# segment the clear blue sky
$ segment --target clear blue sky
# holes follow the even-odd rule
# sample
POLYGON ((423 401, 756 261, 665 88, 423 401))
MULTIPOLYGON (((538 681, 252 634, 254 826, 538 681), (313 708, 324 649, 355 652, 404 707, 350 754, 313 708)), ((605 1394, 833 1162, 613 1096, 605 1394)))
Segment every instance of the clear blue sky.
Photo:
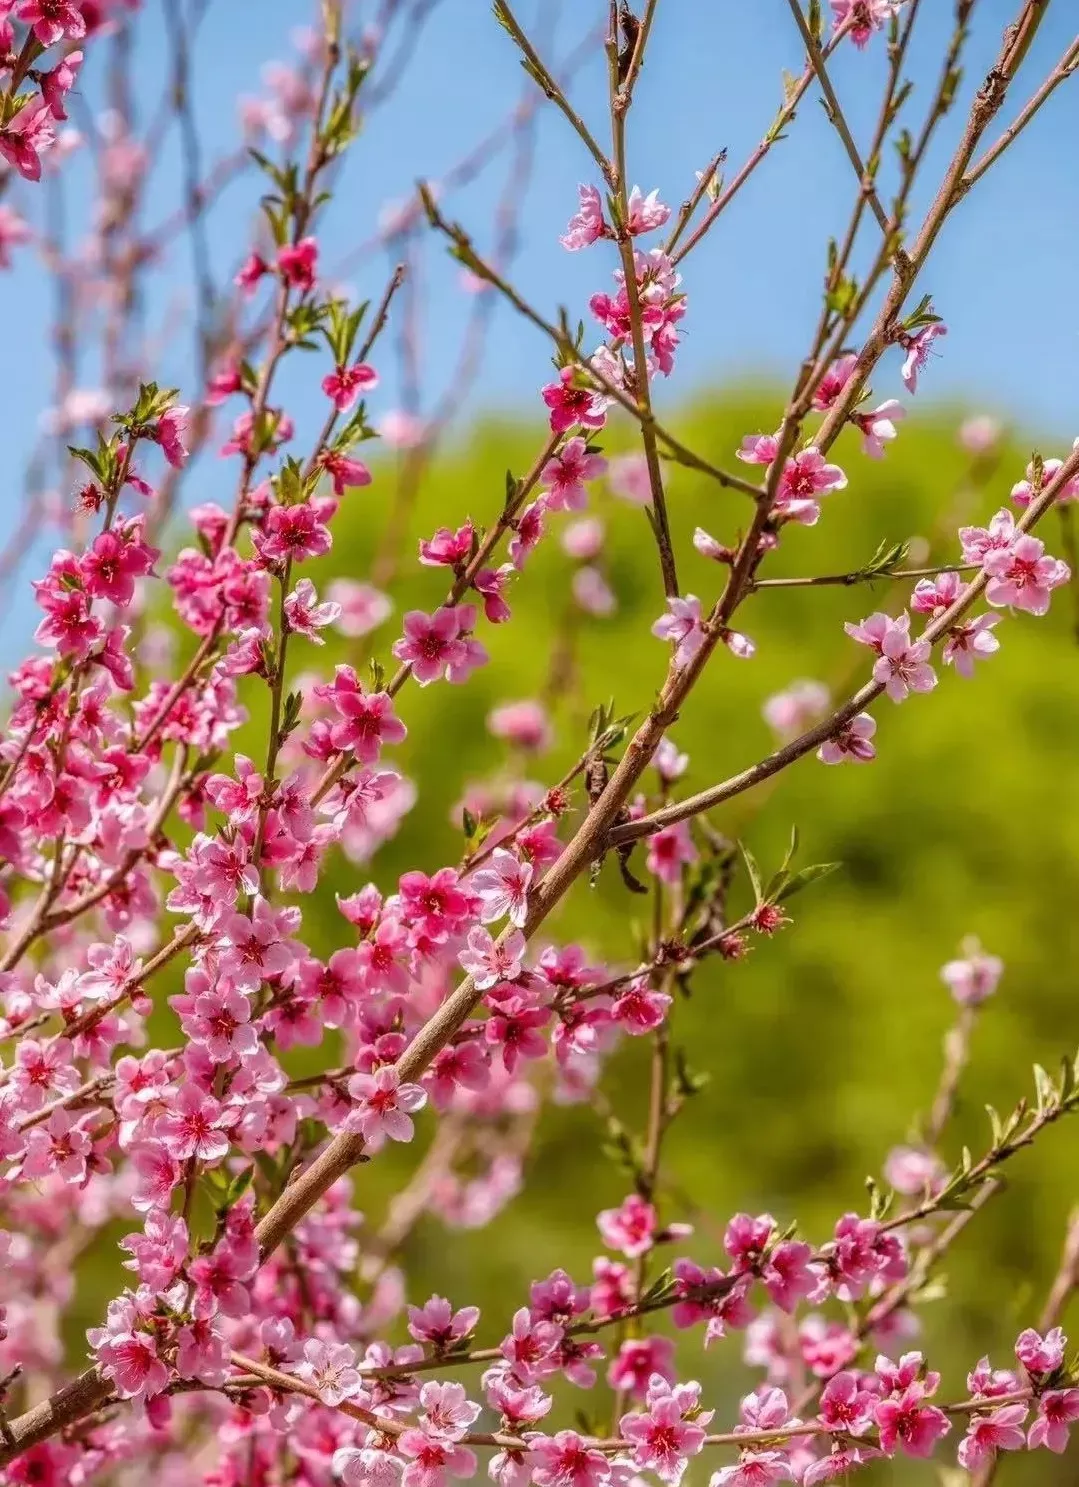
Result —
MULTIPOLYGON (((1079 431, 1079 326, 1075 266, 1079 227, 1079 81, 1073 81, 957 212, 923 283, 951 333, 925 379, 925 396, 952 397, 1004 414, 1061 443, 1079 431)), ((816 316, 825 242, 844 222, 854 188, 852 172, 812 90, 788 139, 779 145, 712 236, 684 265, 689 312, 676 376, 662 394, 666 398, 748 374, 790 376, 816 316)), ((497 204, 515 157, 507 120, 527 81, 484 0, 436 0, 421 28, 400 86, 372 115, 348 162, 322 235, 325 263, 331 266, 372 236, 385 203, 408 195, 418 176, 436 181, 485 137, 501 130, 506 142, 477 180, 448 198, 446 208, 489 250, 497 204)), ((760 138, 779 105, 781 69, 798 69, 800 50, 786 0, 662 0, 630 130, 630 175, 675 206, 692 190, 694 171, 725 145, 734 171, 760 138)), ((574 205, 576 182, 593 178, 585 151, 553 108, 542 108, 534 165, 522 203, 513 279, 548 314, 561 304, 587 319, 587 297, 609 281, 604 248, 568 256, 556 242, 574 205)), ((197 111, 208 163, 238 142, 235 96, 263 92, 261 66, 290 55, 290 32, 312 15, 302 0, 211 0, 195 49, 197 111)), ((3 521, 9 529, 21 508, 22 470, 51 387, 50 290, 28 249, 21 249, 14 270, 0 276, 5 332, 3 521)), ((430 409, 453 374, 471 302, 439 248, 427 246, 417 287, 423 400, 430 409)), ((549 350, 537 333, 499 306, 469 408, 516 410, 539 420, 535 389, 547 379, 549 350)), ((180 382, 188 402, 195 398, 188 328, 188 243, 180 239, 147 295, 147 322, 164 336, 159 379, 180 382)), ((606 0, 522 0, 517 11, 534 35, 547 37, 555 66, 605 17, 606 0)), ((834 69, 835 84, 864 140, 886 60, 882 37, 861 54, 848 47, 834 69)), ((227 284, 252 220, 254 183, 234 186, 209 218, 214 273, 227 284)), ((980 0, 962 97, 940 134, 951 146, 973 88, 991 61, 1016 0, 980 0)), ((165 92, 167 65, 160 6, 148 2, 136 46, 139 102, 144 118, 165 92)), ((1017 102, 1041 80, 1076 30, 1075 0, 1055 0, 1027 65, 1017 102)), ((908 106, 917 121, 954 8, 943 0, 926 0, 911 65, 924 82, 908 106)), ((48 562, 45 549, 29 554, 0 636, 0 663, 9 664, 24 646, 35 619, 25 582, 48 562)), ((599 47, 573 78, 572 95, 603 139, 606 65, 599 47)), ((165 146, 144 215, 151 224, 177 199, 179 162, 174 138, 165 146)), ((378 297, 393 259, 378 248, 354 258, 346 280, 360 298, 378 297)), ((399 345, 391 334, 376 358, 385 381, 373 404, 375 414, 401 402, 399 345)), ((321 411, 313 365, 301 361, 302 376, 283 383, 301 428, 321 411)), ((232 469, 210 456, 188 483, 188 499, 225 496, 232 469)), ((73 225, 87 204, 80 165, 68 162, 73 225)), ((76 119, 82 125, 99 93, 100 72, 90 67, 76 119)), ((12 195, 29 216, 43 212, 44 192, 20 189, 12 195)), ((897 365, 875 387, 884 396, 898 390, 897 365)), ((381 7, 371 0, 351 7, 359 24, 381 7)), ((946 157, 941 149, 929 163, 928 182, 946 157)), ((87 366, 79 382, 94 385, 95 368, 87 366)))

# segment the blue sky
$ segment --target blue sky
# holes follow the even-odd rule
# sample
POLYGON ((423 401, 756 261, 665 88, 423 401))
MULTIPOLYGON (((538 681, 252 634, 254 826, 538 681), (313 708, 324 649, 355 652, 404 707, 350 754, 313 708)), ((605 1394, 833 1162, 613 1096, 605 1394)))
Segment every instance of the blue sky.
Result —
MULTIPOLYGON (((923 282, 951 334, 925 377, 925 397, 955 398, 1003 414, 1056 444, 1079 433, 1079 336, 1075 245, 1079 238, 1079 82, 1072 82, 957 211, 923 282)), ((490 250, 499 200, 522 163, 508 119, 528 82, 484 0, 435 0, 409 40, 409 63, 391 97, 374 109, 341 175, 321 236, 326 266, 349 262, 344 280, 359 298, 378 298, 395 256, 370 243, 386 203, 408 196, 417 177, 438 181, 484 138, 496 141, 488 165, 470 185, 446 196, 445 209, 490 250)), ((665 402, 707 385, 765 374, 789 380, 816 318, 826 239, 842 229, 854 192, 853 174, 812 90, 791 130, 710 237, 683 267, 689 308, 676 375, 660 392, 665 402)), ((724 146, 732 173, 758 141, 779 106, 782 69, 797 70, 802 56, 786 0, 662 0, 629 131, 631 178, 676 206, 692 189, 695 171, 724 146)), ((607 286, 610 264, 602 246, 572 257, 556 241, 574 205, 576 182, 593 179, 588 156, 560 116, 544 105, 535 131, 533 163, 521 199, 512 279, 548 315, 560 304, 586 319, 588 294, 607 286)), ((291 55, 291 31, 312 17, 304 0, 211 0, 194 51, 197 112, 207 163, 239 142, 235 96, 262 93, 261 67, 291 55)), ((7 461, 2 494, 4 527, 11 529, 22 506, 22 472, 52 385, 50 286, 27 248, 0 281, 7 349, 2 428, 7 461)), ((473 302, 437 243, 424 247, 414 290, 414 355, 427 411, 452 381, 473 302)), ((508 409, 539 420, 535 389, 549 377, 549 347, 507 307, 496 306, 468 410, 508 409)), ((188 241, 180 238, 148 287, 145 317, 160 350, 154 367, 194 402, 188 241)), ((516 11, 535 37, 543 36, 555 67, 603 22, 607 0, 522 0, 516 11)), ((927 187, 951 150, 973 88, 992 60, 1016 0, 980 0, 962 93, 926 171, 927 187)), ((836 86, 860 139, 869 133, 886 54, 880 37, 862 54, 848 47, 833 69, 836 86)), ((254 220, 255 181, 233 186, 209 217, 213 272, 227 285, 254 220)), ((160 8, 149 3, 135 45, 138 108, 145 120, 165 91, 168 68, 160 8)), ((908 107, 915 122, 936 73, 953 6, 926 0, 911 58, 917 90, 908 107)), ((1074 5, 1056 0, 1028 60, 1016 102, 1034 88, 1063 51, 1075 27, 1074 5)), ((30 550, 0 635, 0 663, 20 654, 35 620, 26 582, 48 562, 45 547, 30 550)), ((599 138, 605 139, 605 63, 599 46, 574 75, 570 92, 599 138)), ((143 217, 148 225, 166 215, 179 190, 179 157, 173 136, 161 150, 143 217)), ((301 431, 322 412, 313 364, 297 357, 299 374, 281 383, 301 431)), ((402 347, 394 331, 375 356, 384 380, 373 413, 402 403, 402 347)), ((188 482, 188 499, 225 498, 232 470, 211 455, 188 482)), ((67 167, 68 216, 77 236, 89 205, 85 168, 73 159, 67 167)), ((86 76, 74 120, 87 124, 100 94, 101 56, 86 76)), ((46 194, 33 188, 12 193, 21 210, 39 220, 46 194)), ((898 391, 898 360, 874 385, 882 397, 898 391)), ((363 24, 382 4, 353 4, 354 24, 363 24)), ((98 370, 87 364, 78 380, 93 387, 98 370)))

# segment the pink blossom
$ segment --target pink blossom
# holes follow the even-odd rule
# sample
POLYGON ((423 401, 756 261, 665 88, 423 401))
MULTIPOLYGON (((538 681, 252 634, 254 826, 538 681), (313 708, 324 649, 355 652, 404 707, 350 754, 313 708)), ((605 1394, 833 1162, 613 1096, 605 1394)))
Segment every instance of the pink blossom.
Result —
POLYGON ((469 885, 482 901, 481 919, 486 924, 508 915, 511 923, 518 928, 523 928, 527 917, 527 896, 533 875, 532 864, 521 861, 510 852, 502 848, 496 848, 490 857, 488 865, 472 874, 469 885))
POLYGON ((1043 1337, 1033 1328, 1025 1329, 1018 1337, 1015 1347, 1016 1356, 1029 1373, 1041 1375, 1053 1373, 1063 1362, 1067 1340, 1060 1326, 1054 1326, 1043 1337))
POLYGON ((611 1470, 608 1458, 601 1452, 593 1448, 574 1430, 562 1430, 552 1438, 534 1436, 529 1443, 532 1466, 532 1480, 536 1487, 602 1487, 610 1480, 611 1470))
POLYGON ((301 1379, 315 1388, 323 1404, 333 1407, 361 1392, 362 1380, 355 1366, 356 1356, 352 1348, 346 1344, 332 1343, 313 1338, 304 1343, 302 1360, 292 1366, 292 1371, 301 1379))
POLYGON ((948 630, 942 653, 943 662, 954 666, 958 674, 969 680, 973 675, 975 660, 988 658, 1000 649, 1000 641, 993 632, 1001 617, 996 615, 982 614, 954 625, 948 630))
POLYGON ((833 22, 836 30, 849 23, 851 27, 851 37, 857 47, 863 48, 875 31, 884 27, 897 11, 900 0, 829 0, 833 13, 833 22))
POLYGON ((767 466, 777 458, 779 447, 779 433, 771 435, 755 434, 744 436, 740 447, 735 456, 744 463, 767 466))
POLYGON ((106 1327, 93 1329, 86 1334, 104 1375, 111 1380, 121 1398, 150 1399, 166 1387, 169 1377, 168 1368, 158 1355, 156 1337, 141 1327, 150 1308, 144 1292, 139 1295, 138 1302, 127 1294, 109 1304, 106 1327))
POLYGON ((780 1243, 771 1251, 761 1271, 761 1278, 773 1302, 785 1312, 793 1312, 799 1299, 810 1295, 819 1287, 821 1279, 819 1267, 811 1264, 812 1247, 804 1242, 789 1240, 780 1243))
POLYGON ((427 1104, 427 1094, 419 1085, 401 1082, 396 1070, 390 1066, 382 1066, 372 1074, 358 1073, 348 1080, 348 1092, 355 1104, 345 1123, 345 1128, 362 1135, 370 1150, 377 1150, 385 1139, 407 1142, 413 1139, 414 1125, 410 1115, 427 1104))
POLYGON ((568 366, 561 369, 558 381, 543 387, 541 394, 550 411, 550 426, 553 433, 563 433, 576 425, 590 430, 602 428, 606 420, 607 399, 587 385, 580 385, 577 380, 580 375, 568 366))
POLYGON ((821 1393, 820 1404, 820 1420, 830 1429, 857 1436, 863 1435, 873 1424, 873 1414, 878 1395, 863 1386, 857 1374, 841 1370, 830 1379, 821 1393))
POLYGON ((654 1246, 657 1227, 657 1216, 653 1206, 634 1192, 627 1196, 619 1208, 600 1211, 597 1217, 597 1225, 604 1243, 609 1248, 620 1251, 629 1258, 635 1258, 645 1253, 654 1246))
POLYGON ((470 974, 477 989, 486 990, 500 982, 514 982, 520 977, 525 946, 524 936, 517 930, 511 930, 504 939, 496 942, 485 928, 476 925, 469 931, 466 947, 459 953, 458 960, 462 967, 470 974))
POLYGON ((1069 1426, 1079 1419, 1079 1389, 1070 1388, 1063 1390, 1050 1390, 1041 1395, 1038 1401, 1037 1416, 1028 1433, 1027 1443, 1030 1450, 1043 1446, 1060 1455, 1067 1449, 1069 1438, 1069 1426))
POLYGON ((957 440, 961 447, 975 457, 987 455, 1000 440, 1001 430, 997 421, 988 414, 980 414, 967 419, 960 425, 957 436, 957 440))
POLYGON ((644 1399, 648 1393, 650 1382, 655 1375, 668 1384, 674 1383, 674 1342, 670 1339, 659 1335, 646 1338, 630 1339, 622 1343, 607 1375, 607 1381, 612 1389, 626 1392, 638 1399, 644 1399))
POLYGON ((475 611, 471 605, 441 607, 432 615, 410 610, 404 617, 404 636, 393 644, 392 651, 397 658, 411 666, 413 675, 422 687, 441 677, 451 681, 462 681, 476 661, 464 637, 474 621, 475 611))
POLYGON ((944 1168, 940 1158, 931 1152, 917 1147, 901 1146, 892 1149, 889 1153, 883 1168, 885 1178, 895 1191, 907 1195, 923 1195, 926 1191, 933 1192, 938 1188, 944 1175, 944 1168))
POLYGON ((970 563, 983 563, 989 553, 1010 548, 1018 534, 1013 514, 1006 509, 1001 509, 991 520, 987 528, 968 526, 959 528, 959 535, 964 561, 970 563))
POLYGON ((351 488, 368 486, 372 480, 371 472, 363 462, 339 451, 323 450, 319 455, 317 461, 318 467, 331 477, 333 493, 338 497, 343 495, 351 488))
POLYGON ((473 551, 474 529, 471 522, 466 522, 454 531, 447 527, 440 527, 430 539, 419 541, 419 562, 425 566, 445 566, 457 568, 467 561, 473 551))
POLYGON ((425 1430, 409 1429, 397 1437, 397 1450, 404 1456, 409 1457, 409 1464, 404 1468, 403 1487, 443 1487, 447 1477, 472 1477, 476 1472, 476 1456, 464 1447, 425 1430))
POLYGON ((0 131, 0 153, 26 180, 39 181, 41 174, 41 154, 49 152, 55 141, 55 131, 51 112, 44 99, 27 102, 0 131))
POLYGON ((329 732, 333 749, 352 752, 362 764, 373 764, 378 758, 384 745, 402 743, 408 731, 396 715, 392 699, 386 691, 367 692, 351 666, 339 665, 335 668, 335 678, 332 684, 315 688, 315 694, 331 703, 338 720, 329 732))
POLYGON ((966 1433, 958 1448, 958 1461, 967 1471, 974 1472, 983 1462, 994 1459, 997 1450, 1016 1450, 1025 1448, 1026 1440, 1023 1426, 1029 1409, 1023 1403, 1012 1403, 985 1414, 976 1414, 971 1419, 966 1433))
POLYGON ((845 390, 857 363, 857 356, 853 353, 846 353, 833 362, 819 383, 812 399, 812 407, 817 411, 824 412, 829 410, 839 399, 845 390))
POLYGON ((806 525, 813 525, 819 519, 820 509, 816 496, 846 487, 848 479, 840 467, 827 463, 823 455, 815 447, 811 446, 786 460, 777 490, 773 510, 775 516, 780 519, 793 521, 806 525))
POLYGON ((469 1337, 474 1330, 479 1319, 479 1309, 472 1306, 455 1311, 446 1299, 437 1295, 431 1297, 422 1307, 408 1306, 408 1332, 418 1342, 430 1344, 440 1351, 445 1351, 469 1337))
POLYGON ((795 735, 817 722, 826 713, 830 700, 829 690, 822 683, 809 680, 797 680, 783 691, 767 699, 762 710, 764 720, 781 737, 795 735))
POLYGON ((334 579, 326 588, 327 599, 336 604, 339 612, 336 621, 336 627, 339 633, 349 638, 358 638, 369 633, 380 625, 390 614, 392 606, 388 597, 369 584, 346 579, 334 579))
POLYGON ((649 505, 652 499, 651 480, 646 457, 642 454, 629 454, 613 458, 608 462, 607 478, 612 493, 631 504, 640 506, 649 505))
POLYGON ((702 619, 700 601, 693 594, 682 597, 672 597, 667 600, 668 613, 657 620, 651 627, 651 633, 657 638, 670 641, 676 646, 674 658, 675 665, 681 668, 689 664, 702 648, 706 637, 702 619))
POLYGON ((83 52, 77 49, 61 59, 55 68, 41 74, 40 83, 43 99, 56 122, 65 122, 68 117, 65 106, 66 96, 75 85, 83 59, 83 52))
POLYGON ((322 380, 321 388, 339 412, 349 411, 360 395, 375 389, 378 385, 379 379, 377 372, 365 363, 357 363, 350 367, 339 365, 322 380))
POLYGON ((227 1154, 230 1144, 228 1134, 229 1114, 216 1098, 202 1091, 195 1083, 185 1082, 171 1099, 165 1113, 156 1122, 155 1134, 175 1160, 186 1161, 194 1158, 211 1162, 219 1160, 227 1154))
POLYGON ((542 467, 540 475, 541 486, 549 491, 546 504, 549 510, 581 510, 587 505, 586 481, 597 479, 605 473, 608 464, 600 454, 588 452, 587 442, 582 436, 575 436, 567 441, 542 467))
POLYGON ((309 236, 294 245, 286 245, 279 248, 277 254, 277 267, 285 283, 299 289, 303 293, 310 292, 314 286, 318 255, 318 246, 316 240, 309 236))
POLYGON ((330 601, 320 603, 314 585, 310 579, 302 577, 285 601, 285 614, 290 632, 304 635, 320 646, 325 642, 317 631, 334 623, 340 615, 340 604, 330 601))
POLYGON ((593 566, 583 566, 574 573, 571 585, 572 593, 575 601, 582 611, 596 617, 606 617, 614 612, 617 606, 616 597, 600 571, 593 566))
POLYGON ((817 759, 826 764, 839 764, 845 762, 869 762, 876 757, 876 751, 871 741, 876 731, 876 721, 870 714, 861 713, 842 725, 834 734, 823 742, 817 753, 817 759))
POLYGON ((293 506, 273 506, 267 513, 262 529, 256 536, 256 546, 261 557, 265 560, 280 562, 290 561, 297 562, 325 554, 332 546, 331 536, 314 504, 310 502, 302 502, 293 506))
POLYGON ((596 186, 580 184, 578 188, 579 204, 578 210, 569 221, 566 232, 560 239, 561 245, 568 251, 578 251, 611 234, 603 217, 602 199, 596 186))
POLYGON ((630 234, 635 236, 655 229, 662 226, 669 220, 671 213, 670 208, 658 201, 658 190, 654 189, 645 197, 638 186, 633 186, 628 198, 628 213, 626 225, 630 234))
POLYGON ((986 591, 986 600, 995 607, 1009 606, 1039 616, 1044 615, 1049 609, 1051 590, 1069 581, 1071 574, 1068 565, 1063 561, 1045 554, 1044 542, 1023 532, 1006 549, 989 551, 984 557, 984 571, 990 576, 986 591))
POLYGON ((552 741, 552 731, 547 711, 541 702, 529 699, 503 704, 493 709, 487 716, 487 727, 494 737, 505 739, 520 748, 530 751, 540 752, 549 747, 552 741))
MULTIPOLYGON (((681 1482, 690 1457, 698 1454, 704 1446, 705 1432, 700 1423, 686 1421, 680 1401, 674 1392, 649 1391, 647 1413, 623 1415, 620 1422, 621 1435, 631 1444, 633 1462, 636 1467, 653 1472, 661 1481, 676 1485, 681 1482)), ((710 1419, 710 1412, 705 1412, 704 1420, 710 1419)))
POLYGON ((388 1452, 371 1448, 342 1447, 334 1451, 331 1464, 335 1477, 339 1477, 345 1487, 399 1487, 405 1464, 388 1452))
POLYGON ((917 391, 919 375, 926 365, 934 340, 947 335, 947 327, 939 321, 925 325, 912 335, 904 339, 902 344, 907 354, 902 369, 902 378, 909 392, 913 394, 917 391))
POLYGON ((885 444, 897 438, 896 424, 906 418, 906 410, 895 398, 885 401, 876 408, 865 413, 856 412, 851 415, 851 421, 861 429, 863 436, 862 450, 869 458, 879 459, 883 457, 885 444))
POLYGON ((947 962, 941 969, 941 978, 949 988, 955 1001, 961 1005, 978 1006, 995 992, 1004 968, 1003 961, 998 957, 984 953, 976 942, 964 945, 965 957, 947 962))
POLYGON ((772 1482, 794 1480, 793 1469, 787 1456, 779 1450, 763 1451, 743 1451, 737 1464, 725 1467, 713 1473, 709 1480, 709 1487, 767 1487, 772 1482))
POLYGON ((922 1383, 912 1382, 895 1398, 888 1398, 877 1403, 874 1410, 874 1419, 878 1427, 881 1449, 890 1455, 898 1448, 909 1456, 924 1457, 931 1455, 937 1441, 951 1430, 951 1424, 946 1415, 938 1408, 924 1403, 926 1390, 922 1383))
POLYGON ((184 439, 188 427, 189 409, 185 406, 173 406, 165 411, 158 419, 154 434, 169 464, 176 468, 182 468, 188 458, 188 451, 184 439))
POLYGON ((937 684, 936 674, 928 662, 932 645, 926 640, 912 641, 909 632, 909 617, 904 614, 899 620, 889 621, 880 642, 881 652, 873 668, 873 680, 882 685, 893 702, 902 702, 913 692, 923 693, 932 690, 937 684))
POLYGON ((678 884, 681 880, 683 866, 697 860, 699 854, 692 838, 687 822, 679 822, 652 834, 648 839, 648 849, 646 864, 649 871, 663 882, 673 885, 678 884))
POLYGON ((86 35, 86 22, 75 0, 20 0, 16 13, 19 19, 31 26, 37 39, 43 48, 47 48, 64 38, 80 39, 86 35))

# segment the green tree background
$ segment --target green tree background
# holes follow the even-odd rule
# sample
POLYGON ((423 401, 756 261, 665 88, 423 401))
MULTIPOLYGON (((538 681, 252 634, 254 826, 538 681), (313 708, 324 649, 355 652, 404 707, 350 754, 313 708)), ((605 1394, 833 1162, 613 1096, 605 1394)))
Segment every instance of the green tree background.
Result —
MULTIPOLYGON (((765 869, 778 864, 796 822, 804 861, 841 861, 842 870, 792 903, 794 924, 737 965, 708 964, 674 1013, 673 1040, 711 1080, 673 1127, 663 1166, 664 1217, 686 1217, 675 1194, 690 1195, 699 1216, 687 1250, 703 1263, 722 1263, 721 1228, 735 1210, 769 1211, 820 1243, 844 1210, 866 1211, 865 1182, 931 1103, 953 1007, 938 970, 970 933, 1007 962, 1001 989, 983 1014, 945 1148, 950 1158, 988 1146, 987 1101, 1006 1111, 1032 1087, 1030 1064, 1052 1065, 1079 1042, 1075 973, 1079 948, 1079 667, 1072 592, 1061 591, 1047 620, 1006 619, 999 628, 1002 650, 966 682, 947 669, 933 696, 877 705, 879 758, 873 766, 826 769, 811 758, 712 814, 719 831, 746 840, 765 869)), ((420 802, 368 871, 335 855, 303 911, 312 949, 324 955, 346 940, 334 899, 372 878, 388 890, 403 869, 458 861, 463 842, 450 814, 465 785, 506 767, 507 751, 483 726, 490 706, 543 689, 553 633, 567 614, 567 563, 554 536, 546 541, 510 593, 514 622, 482 633, 492 659, 465 687, 406 688, 398 704, 410 734, 395 759, 418 782, 420 802)), ((527 1161, 525 1189, 486 1230, 448 1234, 434 1218, 419 1221, 403 1250, 413 1300, 434 1292, 482 1306, 481 1340, 497 1340, 534 1279, 561 1265, 584 1281, 599 1250, 594 1213, 624 1197, 628 1180, 603 1153, 603 1124, 586 1105, 545 1111, 527 1161)), ((924 1307, 924 1347, 944 1373, 947 1396, 961 1397, 966 1371, 984 1351, 1004 1366, 1016 1333, 1039 1311, 1079 1183, 1075 1127, 1063 1124, 1010 1164, 1007 1190, 970 1224, 944 1265, 947 1297, 924 1307)), ((1030 452, 1014 442, 979 462, 956 444, 957 410, 941 410, 913 421, 879 465, 841 445, 850 487, 828 496, 818 527, 790 530, 768 571, 777 575, 850 571, 866 563, 882 540, 926 539, 929 562, 958 556, 955 527, 997 510, 1030 452)), ((691 758, 687 791, 722 778, 767 753, 773 740, 760 715, 763 700, 798 677, 821 678, 840 696, 865 679, 867 654, 844 636, 841 623, 905 598, 888 584, 759 593, 738 618, 758 647, 749 663, 719 652, 671 734, 691 758)), ((550 783, 582 752, 590 708, 613 697, 619 712, 647 709, 666 665, 666 649, 647 632, 663 607, 658 562, 644 515, 598 487, 593 507, 609 528, 605 562, 619 608, 608 620, 582 619, 573 638, 575 681, 555 713, 557 744, 528 773, 550 783)), ((491 522, 500 507, 506 468, 519 475, 533 460, 542 430, 493 421, 470 430, 428 470, 408 521, 393 616, 372 639, 385 664, 404 609, 437 607, 444 575, 415 564, 415 539, 444 524, 491 522)), ((745 500, 682 468, 668 469, 669 501, 684 589, 709 599, 723 576, 689 542, 696 524, 729 541, 747 517, 745 500)), ((543 931, 625 965, 635 963, 637 905, 608 867, 594 890, 579 884, 543 931)), ((321 594, 331 575, 368 576, 398 479, 391 459, 381 459, 373 486, 348 493, 336 523, 333 554, 309 570, 321 594)), ((674 422, 689 446, 725 463, 745 431, 774 426, 776 398, 741 392, 703 399, 674 422)), ((726 1420, 760 1375, 743 1367, 738 1336, 702 1355, 694 1333, 681 1340, 685 1366, 726 1420)), ((628 1126, 644 1127, 648 1040, 628 1040, 605 1074, 605 1090, 628 1126)), ((356 1201, 375 1225, 419 1158, 417 1147, 387 1151, 355 1174, 356 1201)), ((89 1259, 95 1276, 71 1322, 73 1347, 120 1276, 102 1244, 89 1259)), ((318 653, 300 641, 292 647, 296 673, 357 657, 353 644, 336 639, 318 653)), ((259 685, 237 748, 261 756, 265 726, 259 685)), ((1010 1469, 1046 1480, 1057 1467, 1044 1457, 1010 1469)), ((605 438, 608 454, 631 446, 628 426, 605 438)), ((1044 524, 1050 550, 1061 551, 1056 517, 1044 524)), ((325 1066, 318 1051, 299 1064, 325 1066)))

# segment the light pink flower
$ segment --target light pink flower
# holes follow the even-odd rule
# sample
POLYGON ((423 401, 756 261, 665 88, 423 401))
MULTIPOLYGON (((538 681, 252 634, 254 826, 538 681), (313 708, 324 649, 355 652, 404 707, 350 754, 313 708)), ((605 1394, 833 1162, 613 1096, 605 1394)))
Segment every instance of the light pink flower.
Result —
POLYGON ((869 762, 876 757, 876 749, 870 741, 876 732, 876 720, 869 714, 861 713, 842 726, 828 739, 823 742, 817 753, 817 759, 826 764, 838 764, 844 762, 869 762))
POLYGON ((917 391, 919 375, 926 365, 934 340, 947 335, 947 328, 942 322, 934 322, 924 326, 902 342, 906 355, 902 370, 902 378, 909 392, 913 394, 917 391))
POLYGON ((527 915, 527 896, 533 873, 532 863, 520 861, 514 854, 502 848, 495 848, 487 866, 472 874, 469 885, 482 899, 482 921, 488 924, 508 914, 511 924, 523 929, 527 915))
POLYGON ((765 721, 781 737, 795 735, 818 721, 826 713, 830 700, 829 690, 823 684, 810 680, 799 680, 792 683, 789 687, 766 700, 762 712, 765 721))
POLYGON ((904 614, 903 621, 890 621, 881 639, 881 653, 873 668, 873 679, 883 687, 893 702, 900 703, 912 692, 924 693, 932 690, 937 684, 936 674, 927 661, 931 653, 931 643, 923 640, 912 641, 909 632, 909 617, 904 614))
POLYGON ((1023 1425, 1029 1412, 1026 1404, 1015 1402, 983 1415, 972 1416, 966 1433, 958 1448, 958 1463, 972 1474, 983 1462, 993 1458, 998 1450, 1019 1450, 1025 1448, 1026 1440, 1023 1425))
MULTIPOLYGON (((1003 961, 998 957, 984 953, 975 940, 964 944, 965 957, 950 961, 941 968, 940 977, 949 988, 954 999, 961 1005, 977 1006, 995 992, 1004 968, 1003 961)), ((1037 1335, 1024 1333, 1023 1338, 1037 1335)))
POLYGON ((354 1350, 346 1344, 332 1343, 312 1338, 304 1343, 302 1360, 292 1365, 290 1371, 315 1388, 323 1404, 333 1407, 362 1392, 362 1379, 356 1367, 356 1356, 354 1350))
POLYGON ((674 664, 680 668, 688 665, 700 650, 705 640, 700 601, 694 594, 683 597, 672 597, 667 600, 668 613, 660 617, 651 627, 651 633, 658 639, 671 641, 675 646, 674 664))
POLYGON ((670 208, 658 201, 658 190, 654 189, 645 197, 638 186, 633 186, 628 199, 628 214, 626 226, 631 235, 638 235, 655 229, 663 225, 669 220, 671 213, 670 208))
POLYGON ((569 221, 566 232, 560 239, 561 245, 568 251, 578 251, 611 234, 604 220, 601 196, 596 186, 582 184, 578 186, 579 208, 569 221))
POLYGON ((851 420, 861 429, 863 436, 862 450, 869 458, 879 459, 883 457, 885 444, 897 438, 896 424, 906 418, 906 409, 894 398, 881 403, 877 408, 864 413, 858 412, 851 415, 851 420))
POLYGON ((496 942, 486 929, 476 925, 469 932, 466 946, 458 955, 459 964, 472 976, 476 989, 485 990, 499 983, 516 981, 521 976, 522 960, 526 947, 523 935, 516 929, 509 932, 502 943, 496 942))

